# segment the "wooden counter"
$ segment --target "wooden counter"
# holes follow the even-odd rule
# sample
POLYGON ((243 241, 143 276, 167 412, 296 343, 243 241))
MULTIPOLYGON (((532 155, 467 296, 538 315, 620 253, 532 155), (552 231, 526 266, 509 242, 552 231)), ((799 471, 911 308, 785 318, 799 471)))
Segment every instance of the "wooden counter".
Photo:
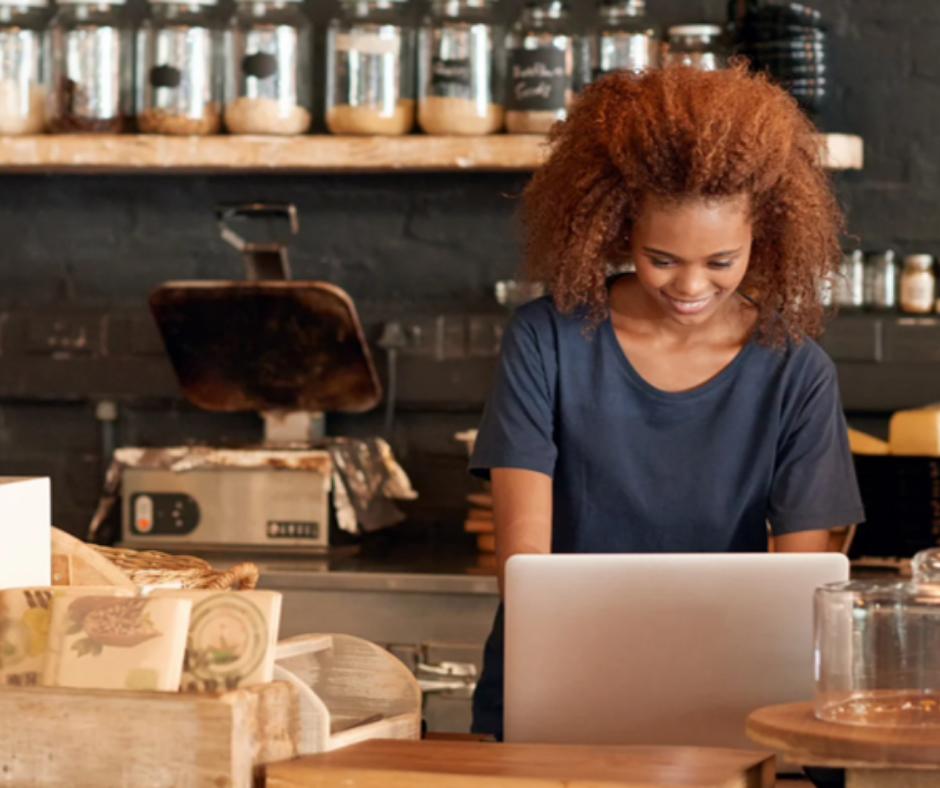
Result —
POLYGON ((509 788, 518 784, 519 788, 653 788, 659 786, 674 788, 772 788, 774 781, 774 761, 768 753, 698 748, 499 744, 482 742, 440 741, 391 741, 373 740, 341 750, 268 766, 266 788, 509 788))
MULTIPOLYGON (((20 137, 0 137, 0 170, 36 172, 109 172, 113 173, 158 172, 257 172, 262 171, 303 172, 530 171, 538 167, 544 156, 544 137, 536 135, 496 135, 480 137, 436 137, 416 134, 402 137, 351 137, 329 136, 269 137, 232 136, 178 137, 148 135, 44 135, 20 137)), ((863 144, 860 137, 834 134, 820 137, 825 165, 833 169, 860 169, 863 162, 863 144)))

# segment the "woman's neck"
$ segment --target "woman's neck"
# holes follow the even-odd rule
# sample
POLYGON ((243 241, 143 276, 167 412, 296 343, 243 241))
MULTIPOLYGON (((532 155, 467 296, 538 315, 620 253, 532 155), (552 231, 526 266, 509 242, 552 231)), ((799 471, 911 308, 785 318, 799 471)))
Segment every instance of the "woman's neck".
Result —
POLYGON ((755 308, 741 297, 736 295, 726 300, 718 311, 706 321, 693 325, 683 325, 664 313, 662 307, 647 293, 633 273, 620 277, 610 285, 608 300, 612 320, 616 328, 638 336, 646 336, 654 341, 674 346, 725 344, 730 341, 745 343, 753 331, 757 316, 755 308))

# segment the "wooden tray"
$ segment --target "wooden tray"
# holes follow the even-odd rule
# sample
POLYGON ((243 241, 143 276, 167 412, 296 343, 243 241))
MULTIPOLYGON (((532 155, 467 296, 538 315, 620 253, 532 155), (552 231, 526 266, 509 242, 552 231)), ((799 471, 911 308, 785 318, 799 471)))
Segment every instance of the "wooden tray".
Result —
POLYGON ((523 788, 596 788, 602 785, 620 788, 650 788, 657 786, 700 788, 771 788, 775 779, 772 755, 752 752, 688 748, 532 745, 436 741, 390 741, 374 740, 331 752, 268 767, 266 788, 477 788, 516 786, 523 788))
POLYGON ((218 695, 48 688, 0 688, 0 783, 6 788, 227 788, 251 788, 261 766, 297 756, 300 725, 299 698, 294 688, 284 682, 275 683, 218 695))

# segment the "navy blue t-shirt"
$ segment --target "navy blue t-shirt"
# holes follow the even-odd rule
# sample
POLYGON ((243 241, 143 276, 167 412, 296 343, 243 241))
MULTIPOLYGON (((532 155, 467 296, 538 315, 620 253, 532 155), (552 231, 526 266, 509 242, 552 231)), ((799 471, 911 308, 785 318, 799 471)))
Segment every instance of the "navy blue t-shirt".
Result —
MULTIPOLYGON (((506 328, 494 387, 480 426, 470 471, 486 479, 491 468, 514 468, 542 472, 553 479, 553 552, 599 553, 762 552, 767 550, 767 521, 776 535, 861 523, 863 516, 834 366, 812 339, 775 350, 752 338, 729 365, 707 383, 684 393, 663 392, 646 382, 630 364, 608 318, 589 334, 581 317, 560 314, 547 297, 519 308, 506 328)), ((494 703, 501 705, 501 615, 487 650, 485 668, 475 705, 475 730, 497 733, 494 703)))

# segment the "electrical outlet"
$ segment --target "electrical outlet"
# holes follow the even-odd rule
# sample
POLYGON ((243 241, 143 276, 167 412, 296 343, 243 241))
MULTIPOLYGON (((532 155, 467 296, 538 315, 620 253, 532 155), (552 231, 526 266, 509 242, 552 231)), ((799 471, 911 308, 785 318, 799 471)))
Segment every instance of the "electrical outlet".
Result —
POLYGON ((465 318, 461 316, 438 315, 434 317, 416 319, 403 321, 404 331, 407 343, 401 352, 406 355, 429 358, 440 361, 463 358, 467 355, 467 326, 465 318))
POLYGON ((473 357, 492 357, 498 355, 501 340, 506 320, 504 316, 498 315, 478 315, 470 318, 468 336, 468 354, 473 357))
POLYGON ((91 314, 77 314, 36 315, 30 318, 28 327, 27 349, 30 354, 49 355, 55 357, 70 357, 78 355, 93 355, 100 351, 101 316, 97 313, 91 314))

